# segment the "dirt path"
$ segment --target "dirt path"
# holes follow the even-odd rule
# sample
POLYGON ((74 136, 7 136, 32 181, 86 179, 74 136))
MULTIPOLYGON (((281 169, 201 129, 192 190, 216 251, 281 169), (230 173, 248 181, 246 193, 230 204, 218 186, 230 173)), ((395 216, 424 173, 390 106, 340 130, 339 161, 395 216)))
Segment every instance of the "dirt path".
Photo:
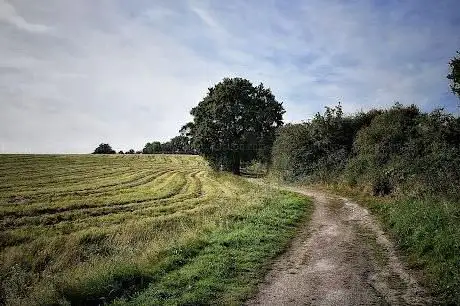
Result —
POLYGON ((320 191, 286 187, 281 188, 304 194, 314 199, 315 209, 311 221, 302 228, 286 253, 276 260, 271 271, 259 288, 259 293, 252 299, 246 305, 407 305, 424 305, 432 303, 425 293, 397 256, 393 245, 366 209, 344 198, 335 197, 320 191))

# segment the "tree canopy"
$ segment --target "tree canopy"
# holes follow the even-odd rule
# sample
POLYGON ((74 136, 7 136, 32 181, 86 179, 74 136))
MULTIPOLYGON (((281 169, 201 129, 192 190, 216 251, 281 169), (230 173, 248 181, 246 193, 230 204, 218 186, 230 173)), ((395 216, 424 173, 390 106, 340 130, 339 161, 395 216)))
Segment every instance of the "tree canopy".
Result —
POLYGON ((102 143, 94 150, 93 154, 115 154, 116 152, 116 151, 112 149, 112 148, 109 144, 103 143, 102 143))
POLYGON ((226 78, 208 90, 208 94, 198 105, 190 111, 194 121, 185 125, 181 130, 182 134, 191 137, 191 144, 198 152, 206 158, 215 169, 231 170, 235 174, 240 174, 240 163, 255 160, 269 162, 271 149, 275 136, 276 129, 283 124, 282 117, 285 111, 281 103, 276 100, 270 89, 265 88, 262 83, 256 87, 248 80, 240 78, 226 78))
MULTIPOLYGON (((449 65, 450 67, 450 71, 447 77, 451 82, 450 86, 453 93, 456 94, 460 99, 460 57, 455 57, 450 61, 449 65)), ((460 55, 460 52, 457 51, 457 54, 460 55)))

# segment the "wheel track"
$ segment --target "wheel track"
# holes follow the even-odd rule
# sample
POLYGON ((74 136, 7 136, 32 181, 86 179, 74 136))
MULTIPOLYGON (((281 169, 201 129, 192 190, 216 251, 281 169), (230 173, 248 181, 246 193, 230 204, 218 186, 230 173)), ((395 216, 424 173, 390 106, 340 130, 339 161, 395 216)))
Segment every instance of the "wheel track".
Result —
MULTIPOLYGON (((107 189, 117 189, 118 186, 128 185, 132 183, 136 183, 138 181, 146 180, 146 183, 150 182, 149 177, 154 176, 159 172, 165 172, 156 170, 157 172, 149 170, 144 171, 139 173, 128 173, 123 176, 124 180, 120 182, 120 177, 116 172, 114 176, 105 177, 95 183, 97 183, 87 188, 88 183, 82 184, 77 184, 72 186, 72 188, 68 188, 65 190, 61 189, 63 188, 49 189, 42 191, 33 190, 21 191, 18 193, 12 193, 15 194, 31 198, 38 197, 43 195, 62 196, 82 193, 94 191, 103 190, 101 192, 107 189), (83 188, 79 187, 82 186, 83 188)), ((6 193, 2 196, 10 196, 13 194, 6 193)))
MULTIPOLYGON (((154 204, 160 204, 167 203, 173 199, 174 203, 186 200, 189 198, 196 198, 197 193, 195 189, 189 194, 181 194, 186 186, 187 182, 185 182, 173 188, 168 188, 167 194, 158 195, 153 198, 144 199, 133 202, 130 200, 123 204, 113 203, 102 206, 80 207, 70 210, 61 210, 57 212, 44 214, 43 212, 38 216, 24 216, 18 219, 8 219, 0 224, 0 229, 5 230, 13 228, 14 229, 20 229, 31 225, 39 227, 46 226, 54 226, 60 223, 86 220, 110 214, 119 214, 125 212, 135 212, 151 206, 154 204), (139 208, 139 204, 144 207, 139 208), (173 198, 177 195, 177 199, 173 198)), ((196 175, 199 171, 190 173, 190 180, 194 180, 196 175)), ((160 189, 168 186, 169 180, 160 186, 160 189)))
MULTIPOLYGON (((44 178, 48 178, 50 177, 49 173, 41 175, 38 177, 28 177, 23 172, 16 180, 12 179, 5 179, 4 182, 6 182, 10 185, 2 185, 0 182, 0 191, 5 191, 11 189, 16 189, 19 187, 30 187, 32 184, 34 188, 39 187, 46 186, 50 184, 61 183, 59 184, 68 183, 72 183, 99 177, 103 175, 105 176, 112 176, 114 177, 122 173, 125 173, 129 170, 134 170, 130 167, 126 167, 119 169, 111 170, 109 169, 113 169, 108 167, 88 174, 88 169, 81 169, 81 171, 68 170, 64 175, 57 173, 53 172, 53 177, 57 177, 54 179, 43 181, 44 178), (19 182, 23 182, 23 184, 18 184, 19 182)), ((149 169, 140 169, 146 171, 149 169)))
MULTIPOLYGON (((12 212, 8 217, 3 210, 4 217, 3 222, 0 226, 2 233, 13 238, 11 245, 20 245, 42 235, 49 237, 65 234, 70 230, 66 227, 71 226, 71 232, 73 233, 103 226, 116 231, 120 225, 130 220, 141 220, 148 219, 150 223, 157 219, 174 218, 185 214, 190 215, 212 210, 217 206, 210 202, 223 192, 217 181, 212 182, 203 169, 202 163, 196 162, 187 163, 188 167, 184 167, 184 163, 172 162, 176 159, 169 156, 164 158, 165 164, 174 169, 157 171, 172 174, 154 188, 147 187, 153 175, 144 181, 140 190, 150 196, 121 202, 106 202, 102 205, 90 205, 82 203, 73 204, 66 207, 42 207, 31 211, 27 205, 28 212, 12 212), (171 183, 174 177, 179 178, 184 177, 185 179, 171 190, 171 183), (153 191, 162 191, 153 197, 148 194, 153 191), (19 221, 16 215, 21 214, 26 217, 19 221), (14 241, 14 237, 18 237, 19 240, 14 241), (16 219, 16 224, 10 219, 16 219), (204 181, 207 186, 203 189, 204 181), (74 215, 67 215, 70 211, 74 215), (50 219, 45 219, 47 214, 50 219), (39 216, 31 216, 36 213, 39 216), (175 166, 171 164, 179 164, 175 166)), ((101 194, 108 191, 119 192, 125 190, 132 190, 133 185, 129 186, 125 182, 122 189, 119 184, 112 186, 105 186, 106 190, 97 192, 101 194)), ((91 188, 79 190, 73 189, 62 193, 64 199, 65 195, 74 196, 80 196, 90 193, 91 188)), ((48 191, 41 194, 45 196, 49 194, 48 191)), ((134 196, 139 190, 130 193, 134 196)), ((56 205, 63 205, 58 201, 56 205)), ((37 206, 43 204, 38 202, 37 206)), ((89 195, 94 196, 94 192, 89 195)))
MULTIPOLYGON (((122 201, 118 200, 102 199, 97 199, 100 201, 93 203, 88 203, 88 199, 83 202, 79 200, 75 202, 67 202, 66 206, 62 206, 62 203, 58 202, 55 203, 51 206, 44 206, 43 203, 38 203, 30 204, 27 210, 19 211, 15 210, 7 211, 2 211, 2 218, 9 217, 23 217, 48 214, 50 215, 52 214, 78 210, 96 208, 104 206, 112 206, 123 205, 133 203, 139 203, 146 202, 150 200, 162 198, 162 195, 156 195, 154 196, 147 196, 132 198, 122 201), (34 205, 36 209, 31 208, 32 205, 34 205)), ((175 172, 169 171, 163 175, 173 176, 175 172)), ((157 179, 165 179, 165 177, 160 177, 157 179)), ((163 184, 158 187, 164 187, 164 182, 163 184)), ((116 196, 117 192, 111 195, 116 196)), ((132 194, 136 193, 133 190, 132 194)))

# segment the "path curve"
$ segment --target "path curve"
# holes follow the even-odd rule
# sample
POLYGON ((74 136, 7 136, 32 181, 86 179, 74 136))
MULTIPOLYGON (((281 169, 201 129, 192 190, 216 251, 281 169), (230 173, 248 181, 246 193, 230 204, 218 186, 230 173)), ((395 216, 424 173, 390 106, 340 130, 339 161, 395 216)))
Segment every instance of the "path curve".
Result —
POLYGON ((246 305, 414 305, 424 305, 431 304, 431 299, 398 257, 393 244, 386 236, 378 224, 365 208, 345 198, 337 197, 317 190, 289 187, 277 187, 303 194, 313 198, 315 206, 315 210, 310 221, 301 227, 298 234, 287 251, 277 259, 264 281, 259 287, 259 292, 246 305))

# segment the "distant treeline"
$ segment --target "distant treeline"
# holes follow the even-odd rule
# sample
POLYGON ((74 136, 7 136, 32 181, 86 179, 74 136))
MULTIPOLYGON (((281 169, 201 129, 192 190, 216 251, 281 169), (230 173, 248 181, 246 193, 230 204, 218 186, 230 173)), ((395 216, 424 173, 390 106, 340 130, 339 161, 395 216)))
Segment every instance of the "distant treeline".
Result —
POLYGON ((179 136, 173 137, 170 141, 162 143, 158 141, 155 141, 146 143, 142 151, 143 154, 157 154, 161 153, 176 154, 196 154, 195 150, 191 148, 190 141, 189 137, 181 135, 179 136))
MULTIPOLYGON (((132 149, 125 151, 119 151, 118 154, 196 154, 196 150, 192 149, 190 143, 189 137, 182 135, 174 137, 169 141, 165 142, 154 141, 146 143, 142 150, 137 150, 132 149)), ((110 145, 105 143, 101 143, 94 151, 93 154, 115 154, 117 153, 110 145)))
POLYGON ((416 105, 405 106, 398 103, 386 110, 372 110, 344 116, 340 104, 334 108, 327 107, 324 114, 317 113, 311 121, 294 124, 288 124, 279 129, 272 151, 273 161, 272 170, 286 180, 331 183, 343 183, 370 191, 375 195, 385 195, 397 192, 412 194, 441 194, 445 196, 460 198, 460 119, 441 110, 436 110, 430 113, 421 112, 416 105))

